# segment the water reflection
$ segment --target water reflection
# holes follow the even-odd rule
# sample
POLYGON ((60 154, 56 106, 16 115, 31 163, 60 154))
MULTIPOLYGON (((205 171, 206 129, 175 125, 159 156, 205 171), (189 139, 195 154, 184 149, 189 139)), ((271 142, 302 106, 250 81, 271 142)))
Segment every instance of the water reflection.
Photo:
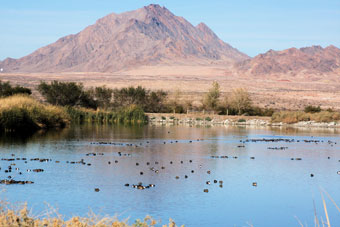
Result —
MULTIPOLYGON (((4 179, 10 175, 17 180, 31 180, 36 182, 32 185, 15 185, 1 186, 7 190, 2 196, 13 202, 26 200, 37 212, 44 209, 43 201, 60 208, 60 212, 67 216, 86 214, 90 208, 94 211, 113 215, 119 213, 122 217, 141 218, 148 214, 165 221, 170 217, 187 226, 244 226, 248 220, 257 226, 293 226, 297 225, 295 215, 308 224, 313 225, 313 200, 320 186, 324 187, 333 197, 335 201, 340 201, 339 189, 340 183, 338 174, 340 155, 338 151, 340 143, 337 131, 325 129, 307 129, 217 126, 209 127, 167 126, 114 126, 91 124, 87 125, 76 125, 62 130, 42 132, 23 138, 14 136, 2 135, 0 141, 0 158, 27 158, 28 162, 17 160, 12 162, 0 161, 0 178, 4 179), (257 139, 266 138, 285 138, 299 140, 310 139, 324 141, 318 143, 296 142, 288 143, 283 141, 273 142, 243 142, 253 138, 257 139), (124 186, 127 182, 131 185, 139 182, 146 184, 156 184, 155 188, 140 190, 124 186), (4 172, 11 162, 24 173, 20 176, 16 170, 10 173, 4 172), (29 161, 34 158, 44 158, 53 160, 49 162, 29 161), (42 173, 25 172, 36 168, 45 169, 42 173), (271 150, 267 147, 289 147, 285 150, 271 150), (223 189, 214 183, 214 180, 223 181, 223 189), (100 192, 95 192, 93 188, 100 188, 100 192), (82 160, 87 164, 74 163, 82 160), (211 156, 225 157, 229 158, 211 158, 211 156), (209 189, 209 193, 204 193, 203 189, 209 189), (300 161, 290 159, 301 157, 300 161), (253 182, 257 182, 257 187, 253 187, 253 182), (96 156, 86 155, 95 152, 96 156), (207 185, 207 180, 213 183, 207 185), (312 172, 314 177, 309 177, 312 172), (327 140, 335 142, 331 144, 327 140)), ((338 212, 330 208, 329 212, 334 223, 340 223, 338 212)), ((317 202, 317 207, 322 207, 321 203, 317 202)))

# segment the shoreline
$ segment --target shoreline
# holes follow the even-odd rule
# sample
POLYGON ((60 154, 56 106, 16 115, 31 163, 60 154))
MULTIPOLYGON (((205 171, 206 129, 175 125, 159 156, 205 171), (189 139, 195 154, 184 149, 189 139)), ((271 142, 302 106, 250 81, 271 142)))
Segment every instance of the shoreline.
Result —
POLYGON ((271 117, 251 116, 230 116, 222 115, 200 114, 188 114, 150 113, 146 113, 149 119, 149 124, 162 124, 183 125, 183 124, 207 126, 219 125, 234 126, 255 126, 272 127, 276 127, 313 128, 340 128, 340 122, 327 122, 305 121, 301 121, 297 123, 290 124, 281 122, 275 123, 271 122, 271 117))

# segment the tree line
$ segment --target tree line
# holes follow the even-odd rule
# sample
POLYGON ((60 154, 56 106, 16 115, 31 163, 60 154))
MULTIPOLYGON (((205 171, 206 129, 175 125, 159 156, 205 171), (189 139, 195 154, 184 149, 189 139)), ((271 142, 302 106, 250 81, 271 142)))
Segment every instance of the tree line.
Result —
MULTIPOLYGON (((54 81, 48 83, 41 81, 37 88, 39 92, 48 103, 59 106, 81 107, 95 109, 114 110, 133 105, 142 108, 144 112, 161 113, 183 113, 192 108, 192 101, 180 101, 180 92, 176 91, 170 99, 168 93, 162 90, 150 90, 140 86, 134 87, 129 87, 112 89, 104 86, 85 89, 82 83, 54 81)), ((226 115, 249 115, 270 116, 275 112, 271 109, 266 109, 255 106, 248 91, 242 88, 238 88, 231 91, 230 95, 222 97, 219 83, 213 82, 212 86, 204 96, 202 102, 204 106, 196 108, 198 110, 206 110, 213 111, 217 114, 226 115)), ((28 94, 32 93, 30 89, 18 86, 12 87, 8 82, 4 83, 0 81, 0 97, 5 97, 20 93, 28 94)))

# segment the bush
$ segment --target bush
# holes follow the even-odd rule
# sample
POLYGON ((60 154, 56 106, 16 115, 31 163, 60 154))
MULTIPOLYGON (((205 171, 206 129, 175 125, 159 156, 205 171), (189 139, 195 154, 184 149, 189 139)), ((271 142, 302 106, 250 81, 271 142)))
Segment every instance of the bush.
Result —
POLYGON ((315 113, 307 113, 300 111, 281 111, 279 112, 275 112, 272 117, 272 122, 281 122, 290 124, 295 123, 302 121, 306 121, 325 122, 331 122, 340 120, 340 113, 338 112, 331 112, 323 111, 315 113))
POLYGON ((239 115, 246 113, 251 109, 252 109, 252 101, 248 92, 248 91, 242 88, 238 88, 233 90, 230 99, 230 106, 235 110, 236 110, 238 115, 239 115))
POLYGON ((32 92, 31 91, 29 88, 22 87, 20 86, 12 87, 10 83, 8 82, 3 83, 0 79, 0 97, 6 97, 18 94, 22 94, 31 95, 32 92))
POLYGON ((21 132, 26 131, 30 132, 39 129, 46 128, 50 128, 65 127, 69 122, 69 117, 65 111, 61 108, 42 104, 35 100, 27 96, 21 95, 18 95, 0 99, 0 130, 21 132))
POLYGON ((305 113, 316 113, 321 112, 321 108, 320 106, 316 106, 308 105, 310 106, 306 106, 304 110, 305 113))
POLYGON ((206 116, 205 121, 211 121, 213 120, 209 117, 207 117, 206 116))
POLYGON ((238 122, 242 123, 240 122, 246 122, 246 120, 241 118, 242 119, 238 119, 238 122))
POLYGON ((89 90, 91 91, 89 91, 91 98, 92 96, 95 101, 96 99, 97 106, 104 109, 107 109, 113 105, 112 101, 113 97, 113 89, 107 88, 104 86, 100 87, 96 87, 89 90))
POLYGON ((55 105, 66 106, 79 106, 83 107, 96 109, 97 105, 96 101, 91 97, 90 92, 84 91, 83 85, 72 82, 62 82, 54 81, 49 84, 42 82, 38 85, 38 90, 48 103, 55 105))
POLYGON ((205 96, 203 101, 205 108, 207 108, 209 110, 217 110, 218 108, 220 93, 220 87, 218 83, 219 82, 214 81, 211 88, 210 88, 208 93, 205 96))
POLYGON ((117 107, 133 105, 139 106, 146 112, 151 112, 155 113, 164 112, 169 112, 170 110, 165 105, 165 100, 167 96, 167 93, 161 90, 155 91, 151 91, 144 88, 140 86, 136 87, 137 88, 132 87, 117 89, 116 88, 113 92, 114 103, 113 106, 117 108, 117 107))

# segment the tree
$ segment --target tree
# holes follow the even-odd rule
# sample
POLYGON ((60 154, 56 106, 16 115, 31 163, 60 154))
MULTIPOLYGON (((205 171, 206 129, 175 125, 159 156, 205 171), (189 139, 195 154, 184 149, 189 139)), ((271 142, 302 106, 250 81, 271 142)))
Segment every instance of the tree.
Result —
POLYGON ((0 79, 0 97, 6 97, 11 96, 17 94, 25 94, 29 95, 31 94, 31 90, 28 88, 27 88, 20 86, 12 87, 10 83, 8 82, 2 82, 0 79))
POLYGON ((100 87, 95 87, 95 88, 91 90, 91 94, 95 99, 99 107, 106 109, 110 107, 112 104, 113 90, 104 86, 100 87))
POLYGON ((235 109, 239 115, 246 112, 247 110, 251 109, 252 103, 252 101, 249 94, 247 90, 242 88, 238 88, 233 90, 230 99, 230 103, 231 107, 235 109))
POLYGON ((66 106, 80 106, 88 108, 92 108, 96 109, 97 105, 96 102, 88 91, 85 91, 83 85, 80 83, 78 84, 74 82, 64 82, 54 81, 49 84, 42 82, 38 85, 38 90, 48 103, 55 105, 66 106))
POLYGON ((175 113, 182 113, 184 112, 184 108, 182 104, 180 102, 181 91, 180 90, 176 90, 172 96, 171 99, 168 100, 168 105, 172 112, 175 113))
POLYGON ((203 102, 204 106, 208 109, 213 110, 217 110, 219 101, 220 93, 220 87, 218 83, 219 82, 214 81, 211 88, 210 88, 208 93, 205 96, 203 102))
POLYGON ((135 105, 141 107, 144 111, 149 112, 162 112, 165 108, 164 104, 167 96, 167 93, 161 90, 153 91, 148 90, 140 86, 136 87, 132 87, 117 89, 113 91, 114 102, 114 106, 119 108, 120 107, 135 105))

